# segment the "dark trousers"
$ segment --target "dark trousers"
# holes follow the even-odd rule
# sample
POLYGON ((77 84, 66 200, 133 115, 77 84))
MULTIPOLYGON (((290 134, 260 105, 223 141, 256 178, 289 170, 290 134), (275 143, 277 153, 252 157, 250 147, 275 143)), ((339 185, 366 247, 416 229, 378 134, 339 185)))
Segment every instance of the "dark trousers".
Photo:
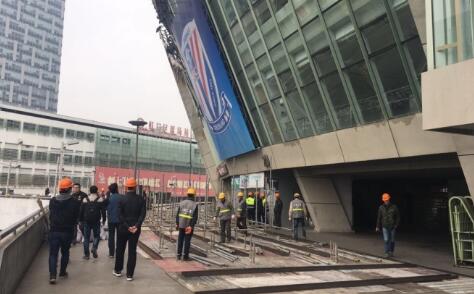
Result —
POLYGON ((59 250, 61 250, 61 255, 60 272, 66 272, 67 267, 69 260, 69 252, 73 235, 73 232, 49 232, 49 271, 51 275, 57 275, 57 265, 59 250))
POLYGON ((237 217, 237 227, 242 230, 246 230, 247 228, 247 224, 246 217, 237 217))
POLYGON ((294 240, 298 240, 298 229, 301 225, 302 232, 302 236, 306 239, 305 224, 304 218, 293 218, 293 236, 294 240))
POLYGON ((123 268, 125 251, 128 241, 128 251, 127 272, 127 276, 131 276, 133 277, 136 264, 137 249, 138 241, 140 234, 141 230, 140 229, 134 234, 127 231, 121 231, 124 229, 119 229, 117 235, 117 244, 115 264, 115 268, 114 268, 116 272, 121 272, 123 268))
POLYGON ((74 246, 77 242, 77 237, 78 227, 76 224, 74 227, 73 236, 71 241, 74 246))
POLYGON ((255 219, 255 208, 249 208, 251 209, 247 209, 247 218, 252 221, 256 220, 255 219))
POLYGON ((281 221, 281 213, 275 213, 274 218, 274 226, 279 227, 281 227, 282 222, 281 221))
POLYGON ((114 256, 115 254, 116 242, 116 238, 115 238, 117 230, 119 224, 117 223, 108 223, 108 240, 109 256, 114 256))
POLYGON ((231 242, 231 219, 227 219, 229 220, 220 220, 220 240, 223 244, 225 241, 227 236, 227 241, 231 242))
POLYGON ((96 222, 98 223, 92 224, 85 223, 84 226, 84 240, 83 244, 84 248, 84 253, 85 257, 90 255, 89 247, 91 232, 92 230, 93 236, 93 243, 92 250, 97 251, 100 239, 100 222, 96 222))
POLYGON ((185 258, 188 258, 191 245, 191 240, 193 235, 194 229, 193 230, 190 234, 185 234, 185 229, 183 228, 179 228, 178 242, 177 247, 177 256, 180 257, 184 255, 185 258), (184 253, 183 250, 183 246, 184 248, 184 253))

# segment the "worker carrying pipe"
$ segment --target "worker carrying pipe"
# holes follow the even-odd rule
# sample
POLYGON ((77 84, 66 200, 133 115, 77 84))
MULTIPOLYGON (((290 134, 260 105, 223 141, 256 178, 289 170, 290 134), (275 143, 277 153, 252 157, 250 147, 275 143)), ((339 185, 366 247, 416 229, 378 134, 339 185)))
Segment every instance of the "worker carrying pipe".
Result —
POLYGON ((194 188, 189 188, 187 191, 187 198, 181 201, 179 205, 176 217, 176 227, 179 232, 178 238, 177 251, 177 260, 181 260, 181 257, 185 261, 190 261, 189 254, 191 244, 191 240, 193 235, 194 229, 198 219, 198 214, 197 203, 195 202, 195 198, 196 192, 194 188))
POLYGON ((233 208, 232 204, 228 201, 226 199, 225 193, 221 192, 218 197, 216 212, 214 219, 215 220, 219 217, 220 225, 220 242, 224 244, 227 238, 227 242, 231 242, 231 220, 235 217, 233 208))

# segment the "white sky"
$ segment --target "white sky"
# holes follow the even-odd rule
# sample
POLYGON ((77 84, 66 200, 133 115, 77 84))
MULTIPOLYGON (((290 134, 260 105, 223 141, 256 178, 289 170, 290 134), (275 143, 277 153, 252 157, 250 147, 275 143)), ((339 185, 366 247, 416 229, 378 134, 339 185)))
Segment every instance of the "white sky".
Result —
POLYGON ((58 112, 61 114, 127 126, 130 119, 141 117, 148 121, 162 122, 184 127, 189 127, 188 119, 163 47, 156 30, 158 22, 151 0, 67 0, 66 5, 60 79, 58 112))

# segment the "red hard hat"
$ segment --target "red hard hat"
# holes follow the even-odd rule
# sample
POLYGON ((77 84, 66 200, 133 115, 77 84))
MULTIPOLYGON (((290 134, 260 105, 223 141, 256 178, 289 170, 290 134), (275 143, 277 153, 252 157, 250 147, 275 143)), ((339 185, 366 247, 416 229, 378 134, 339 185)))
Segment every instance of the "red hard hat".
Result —
POLYGON ((125 187, 130 188, 135 187, 137 186, 137 182, 136 182, 135 178, 131 178, 127 179, 125 183, 125 187))
POLYGON ((68 189, 72 187, 73 185, 73 183, 71 179, 69 178, 64 178, 60 180, 58 186, 59 184, 59 189, 62 190, 68 189))

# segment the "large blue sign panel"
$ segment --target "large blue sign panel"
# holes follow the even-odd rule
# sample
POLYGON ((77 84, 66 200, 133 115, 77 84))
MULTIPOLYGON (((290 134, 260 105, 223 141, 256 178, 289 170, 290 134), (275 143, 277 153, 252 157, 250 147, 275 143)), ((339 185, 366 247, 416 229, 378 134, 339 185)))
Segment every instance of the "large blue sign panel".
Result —
POLYGON ((237 99, 223 62, 213 33, 211 32, 202 2, 198 0, 190 1, 177 1, 172 28, 182 58, 191 81, 194 92, 208 126, 220 159, 222 160, 251 151, 255 149, 252 139, 239 107, 237 99))

